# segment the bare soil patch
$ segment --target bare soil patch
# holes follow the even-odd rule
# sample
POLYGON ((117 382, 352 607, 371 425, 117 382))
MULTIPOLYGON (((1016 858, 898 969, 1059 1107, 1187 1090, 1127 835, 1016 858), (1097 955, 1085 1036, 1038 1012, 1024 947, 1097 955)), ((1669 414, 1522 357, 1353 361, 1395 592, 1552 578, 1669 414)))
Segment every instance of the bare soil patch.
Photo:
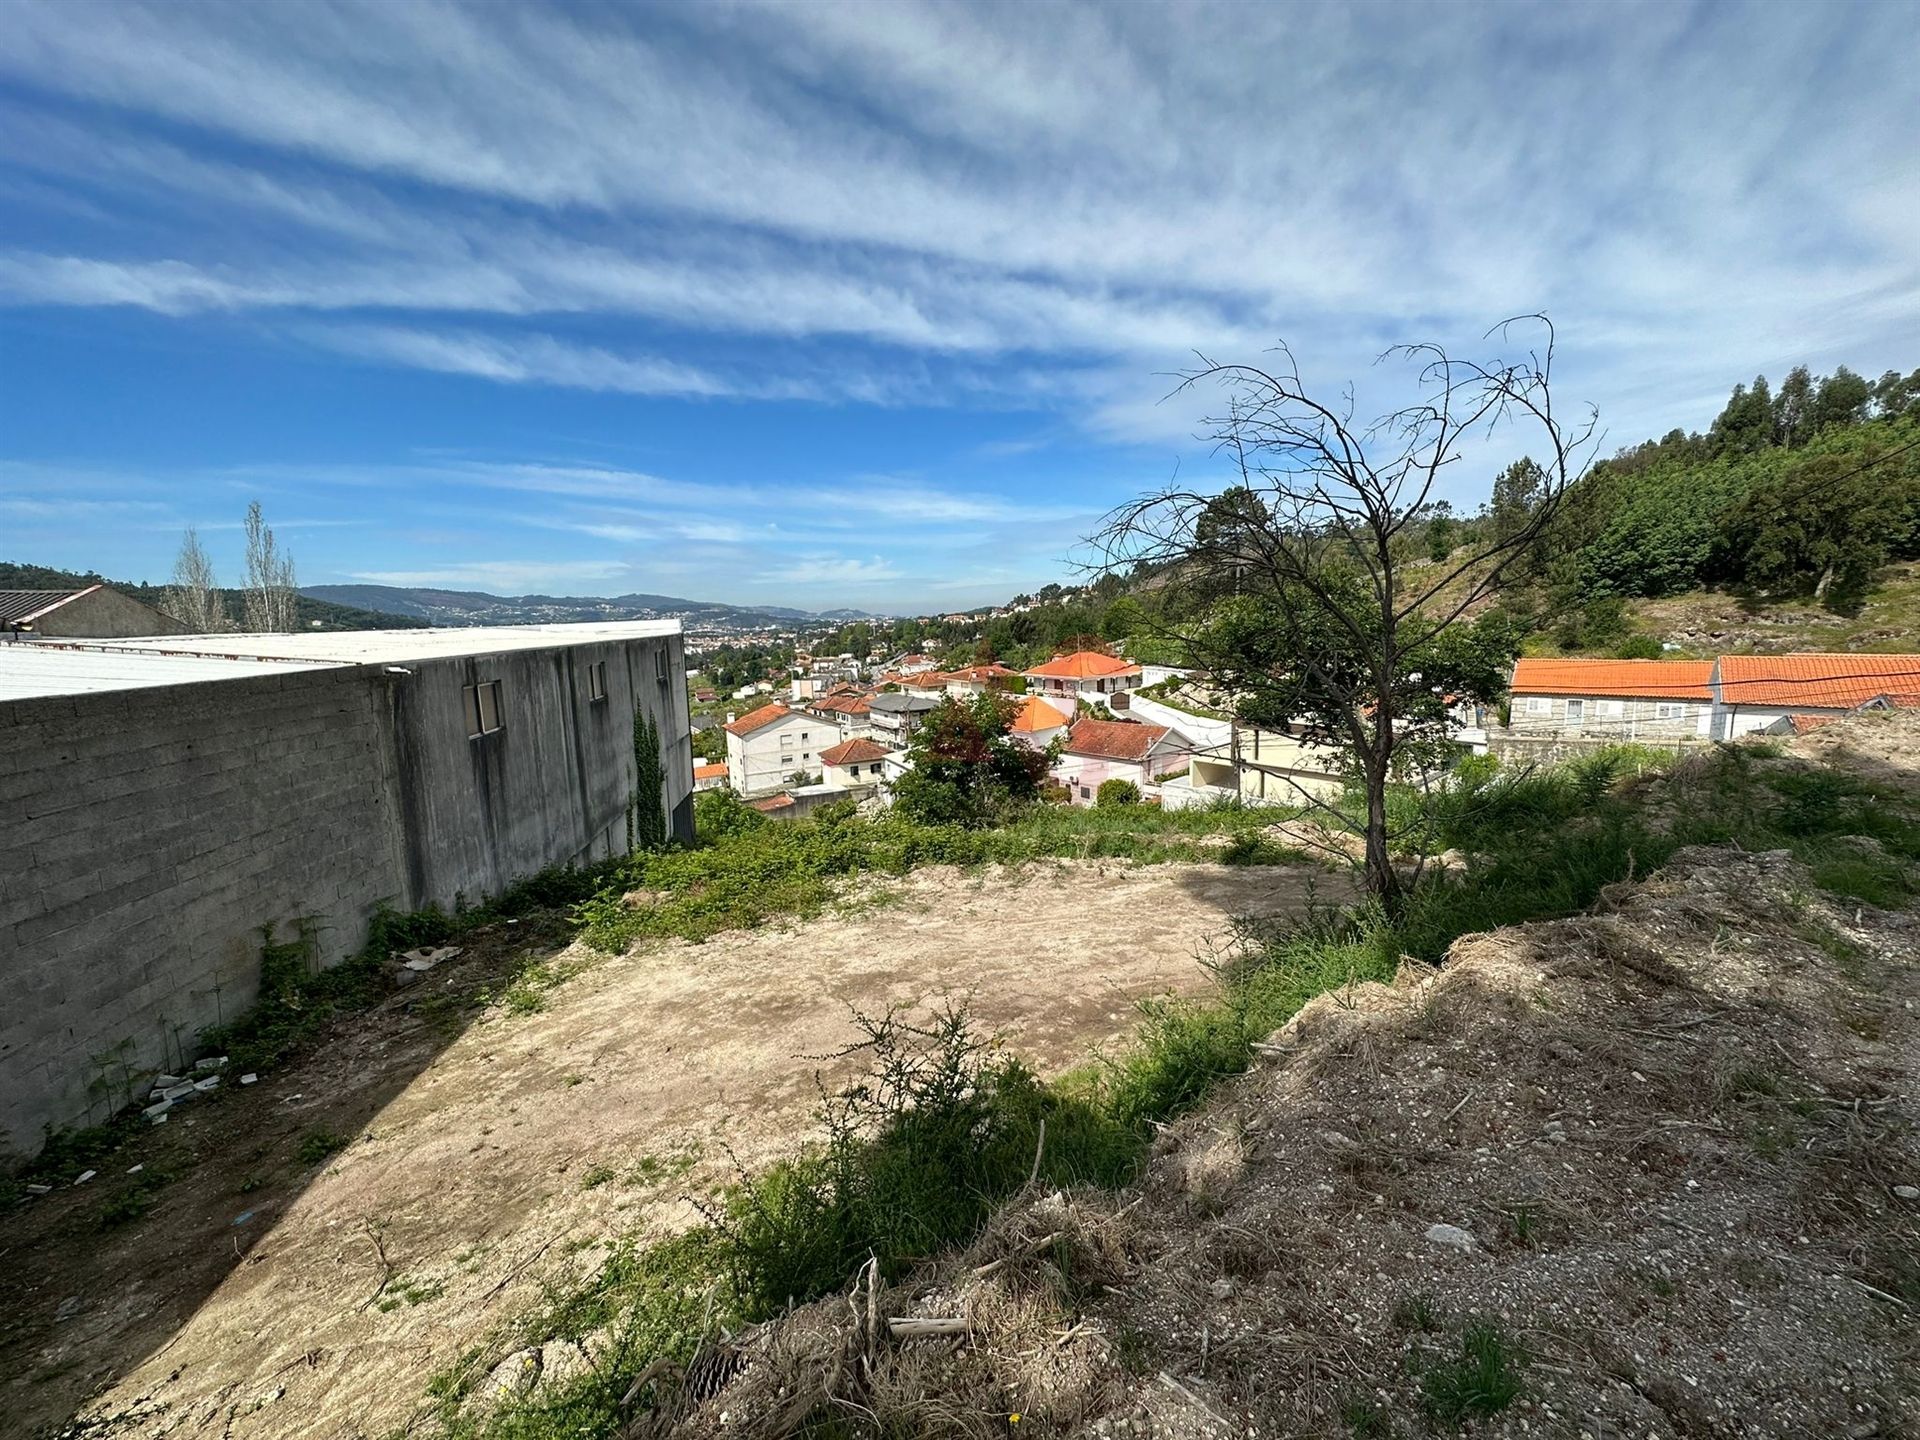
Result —
POLYGON ((1205 983, 1201 966, 1238 914, 1280 913, 1330 884, 1322 871, 1045 862, 976 873, 934 870, 863 889, 837 917, 605 958, 565 944, 552 925, 496 926, 462 941, 469 953, 336 1029, 301 1061, 139 1137, 86 1185, 38 1198, 6 1217, 0 1237, 0 1407, 7 1434, 54 1434, 77 1412, 86 1435, 331 1437, 386 1435, 420 1413, 425 1383, 544 1290, 592 1270, 613 1234, 677 1228, 691 1217, 684 1199, 791 1148, 806 1132, 818 1090, 845 1076, 813 1061, 853 1039, 848 1013, 967 999, 978 1021, 1043 1070, 1062 1069, 1132 1029, 1137 998, 1205 983), (148 1214, 111 1226, 99 1217, 135 1164, 166 1177, 148 1214), (540 956, 552 985, 502 982, 511 969, 540 956))
POLYGON ((1261 1064, 1164 1136, 1138 1188, 1036 1196, 1009 1208, 971 1251, 874 1297, 878 1315, 958 1321, 957 1337, 896 1339, 867 1323, 865 1297, 834 1297, 726 1343, 728 1385, 684 1397, 673 1434, 771 1437, 798 1434, 803 1417, 841 1416, 847 1433, 985 1436, 1036 1435, 1275 1436, 1551 1435, 1591 1437, 1910 1436, 1920 1432, 1920 967, 1920 918, 1826 898, 1789 854, 1693 848, 1645 882, 1613 888, 1591 915, 1462 938, 1441 970, 1407 967, 1397 982, 1322 996, 1273 1037, 1261 1064), (1468 1335, 1494 1336, 1500 1363, 1477 1374, 1461 1364, 1468 1335), (1519 1384, 1504 1406, 1474 1404, 1490 1377, 1519 1384))

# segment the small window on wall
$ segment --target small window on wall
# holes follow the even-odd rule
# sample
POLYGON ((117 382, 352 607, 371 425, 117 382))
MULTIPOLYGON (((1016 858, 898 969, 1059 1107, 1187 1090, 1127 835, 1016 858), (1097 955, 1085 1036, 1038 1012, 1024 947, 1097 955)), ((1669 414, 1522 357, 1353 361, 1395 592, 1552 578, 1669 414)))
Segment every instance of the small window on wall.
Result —
POLYGON ((1530 715, 1545 715, 1551 713, 1551 701, 1543 697, 1529 697, 1526 702, 1525 712, 1530 715))
POLYGON ((604 701, 607 697, 607 675, 606 662, 592 662, 587 668, 587 686, 590 703, 604 701))
POLYGON ((501 729, 499 702, 499 681, 463 687, 463 697, 468 734, 470 739, 493 733, 501 729))
POLYGON ((663 643, 654 650, 655 676, 658 683, 664 686, 668 684, 670 679, 670 666, 667 646, 663 643))
POLYGON ((1569 722, 1581 722, 1584 717, 1584 701, 1579 699, 1569 699, 1566 703, 1565 719, 1569 722))

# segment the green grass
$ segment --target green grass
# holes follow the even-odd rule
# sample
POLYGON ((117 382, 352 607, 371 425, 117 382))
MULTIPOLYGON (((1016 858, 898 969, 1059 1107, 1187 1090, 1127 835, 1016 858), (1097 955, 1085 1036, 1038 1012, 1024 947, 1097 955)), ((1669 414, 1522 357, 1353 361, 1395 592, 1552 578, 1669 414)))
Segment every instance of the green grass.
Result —
POLYGON ((1517 1399, 1523 1386, 1517 1368, 1525 1356, 1489 1323, 1471 1324, 1464 1333, 1458 1356, 1428 1367, 1421 1379, 1428 1416, 1444 1427, 1455 1428, 1471 1416, 1494 1416, 1517 1399))
POLYGON ((753 823, 730 809, 714 827, 715 837, 700 846, 635 855, 622 863, 598 893, 575 909, 590 945, 616 953, 641 940, 673 938, 701 941, 724 931, 757 927, 777 918, 819 915, 847 880, 863 875, 899 876, 926 864, 977 866, 1055 858, 1109 858, 1150 864, 1227 858, 1241 864, 1304 863, 1312 857, 1264 839, 1259 829, 1294 812, 1229 808, 1168 812, 1141 805, 1098 809, 1046 805, 1035 807, 1010 824, 996 828, 920 825, 894 814, 871 819, 855 816, 849 806, 829 807, 802 821, 753 823), (637 890, 645 899, 629 905, 624 896, 637 890))
POLYGON ((308 1132, 302 1137, 296 1148, 296 1159, 303 1165, 319 1164, 345 1148, 349 1142, 347 1138, 325 1129, 316 1129, 308 1132))

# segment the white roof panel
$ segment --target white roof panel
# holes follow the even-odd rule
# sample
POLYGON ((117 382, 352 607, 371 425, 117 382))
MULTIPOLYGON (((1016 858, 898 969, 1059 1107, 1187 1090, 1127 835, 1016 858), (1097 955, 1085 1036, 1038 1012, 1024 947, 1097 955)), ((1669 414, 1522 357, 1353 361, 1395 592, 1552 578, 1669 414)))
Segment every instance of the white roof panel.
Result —
POLYGON ((238 660, 196 655, 166 655, 72 647, 42 642, 0 642, 0 703, 16 700, 203 682, 330 667, 331 662, 315 661, 238 660))
POLYGON ((162 653, 188 653, 249 659, 272 658, 325 661, 344 664, 401 663, 448 657, 675 636, 683 633, 680 620, 568 623, 488 627, 448 627, 392 630, 192 635, 87 642, 100 647, 162 653))
POLYGON ((0 701, 178 684, 359 664, 405 664, 449 657, 665 637, 682 633, 679 620, 493 627, 431 628, 413 630, 193 635, 75 641, 28 638, 0 642, 0 701))

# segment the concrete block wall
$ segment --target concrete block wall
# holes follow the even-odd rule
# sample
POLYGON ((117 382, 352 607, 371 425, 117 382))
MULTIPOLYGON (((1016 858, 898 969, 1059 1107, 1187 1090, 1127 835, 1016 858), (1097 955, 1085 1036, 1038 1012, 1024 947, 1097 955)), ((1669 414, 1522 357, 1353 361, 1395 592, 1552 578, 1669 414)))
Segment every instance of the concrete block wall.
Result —
POLYGON ((395 672, 372 665, 6 703, 0 711, 0 1164, 38 1151, 44 1130, 104 1120, 119 1100, 102 1082, 124 1065, 141 1073, 192 1061, 196 1034, 241 1012, 257 998, 262 925, 313 921, 322 965, 355 954, 381 901, 402 910, 480 900, 549 865, 595 861, 623 850, 633 778, 632 717, 638 705, 661 732, 666 808, 682 838, 691 838, 691 754, 682 641, 676 636, 427 660, 395 672), (501 731, 469 739, 462 687, 484 680, 500 683, 501 731), (608 697, 591 701, 587 666, 605 662, 608 697))
POLYGON ((392 774, 391 724, 380 688, 358 670, 289 671, 286 675, 20 702, 0 708, 0 813, 8 817, 0 849, 0 1105, 0 1153, 29 1154, 39 1147, 43 1128, 104 1120, 122 1097, 107 1078, 122 1067, 161 1068, 191 1060, 196 1032, 234 1016, 255 1000, 262 926, 312 918, 324 964, 357 950, 376 901, 404 895, 392 774))

